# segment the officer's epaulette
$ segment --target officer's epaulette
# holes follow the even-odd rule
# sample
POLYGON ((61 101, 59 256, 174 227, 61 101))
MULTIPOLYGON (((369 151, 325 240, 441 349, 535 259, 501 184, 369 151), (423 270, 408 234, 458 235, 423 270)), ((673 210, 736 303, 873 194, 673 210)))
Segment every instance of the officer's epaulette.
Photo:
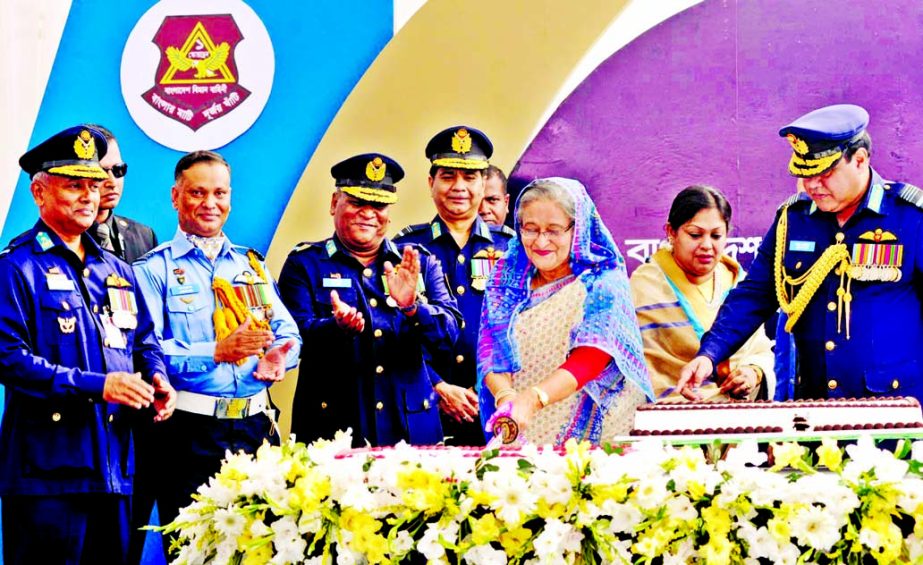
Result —
POLYGON ((798 202, 805 201, 810 201, 810 197, 804 192, 797 192, 787 199, 780 205, 778 209, 781 210, 782 208, 791 206, 798 202))
POLYGON ((5 254, 11 251, 15 248, 21 246, 26 243, 32 240, 31 234, 31 230, 27 230, 27 231, 20 234, 13 238, 9 243, 6 248, 4 248, 0 254, 1 255, 5 254))
POLYGON ((303 241, 296 244, 290 252, 290 254, 298 253, 307 249, 319 242, 303 241))
POLYGON ((170 246, 171 240, 166 242, 162 243, 141 256, 135 259, 132 263, 133 265, 142 263, 146 261, 159 252, 170 246))
POLYGON ((430 223, 423 223, 410 225, 402 229, 395 235, 395 239, 398 238, 403 237, 412 233, 423 230, 426 230, 430 228, 430 223))
POLYGON ((890 190, 898 190, 898 197, 920 208, 923 208, 923 190, 911 184, 903 183, 889 183, 890 190))
POLYGON ((247 253, 248 257, 251 253, 260 261, 265 261, 265 258, 262 253, 261 253, 257 250, 253 248, 247 248, 247 253))
POLYGON ((496 233, 501 233, 510 237, 514 237, 516 234, 514 230, 504 224, 500 226, 494 225, 489 225, 491 232, 496 233))

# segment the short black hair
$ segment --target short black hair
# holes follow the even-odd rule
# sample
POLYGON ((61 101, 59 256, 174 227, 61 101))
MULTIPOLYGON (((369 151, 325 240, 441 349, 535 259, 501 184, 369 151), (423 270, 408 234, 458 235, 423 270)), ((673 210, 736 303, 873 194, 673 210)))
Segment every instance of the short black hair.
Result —
POLYGON ((230 174, 231 168, 227 161, 219 154, 212 151, 202 150, 199 150, 188 153, 180 158, 175 168, 174 175, 174 180, 179 182, 182 173, 198 163, 216 163, 224 165, 230 174))
POLYGON ((844 153, 844 158, 847 162, 851 161, 852 156, 861 148, 865 148, 870 155, 871 153, 871 139, 868 131, 864 131, 859 138, 851 143, 844 153))
POLYGON ((683 189, 674 199, 669 212, 668 221, 669 226, 675 231, 690 220, 703 209, 717 209, 728 227, 730 229, 732 211, 729 203, 724 195, 714 187, 703 185, 692 185, 683 189))
POLYGON ((496 177, 500 179, 502 187, 504 193, 507 193, 507 186, 508 180, 502 169, 492 164, 485 169, 484 173, 485 177, 485 181, 491 178, 496 177))

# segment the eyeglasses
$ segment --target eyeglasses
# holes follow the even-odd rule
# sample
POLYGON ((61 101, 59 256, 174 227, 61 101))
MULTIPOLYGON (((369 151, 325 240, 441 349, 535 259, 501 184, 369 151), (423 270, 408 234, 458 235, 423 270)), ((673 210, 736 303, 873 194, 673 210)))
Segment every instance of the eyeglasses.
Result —
POLYGON ((535 240, 539 238, 539 236, 543 235, 550 240, 559 240, 569 231, 574 227, 574 222, 571 222, 566 228, 560 229, 555 229, 541 230, 533 228, 520 228, 521 239, 524 241, 527 240, 535 240))
POLYGON ((102 167, 106 173, 110 173, 116 178, 120 178, 124 177, 127 173, 128 167, 127 163, 121 162, 123 163, 117 163, 109 167, 102 167))

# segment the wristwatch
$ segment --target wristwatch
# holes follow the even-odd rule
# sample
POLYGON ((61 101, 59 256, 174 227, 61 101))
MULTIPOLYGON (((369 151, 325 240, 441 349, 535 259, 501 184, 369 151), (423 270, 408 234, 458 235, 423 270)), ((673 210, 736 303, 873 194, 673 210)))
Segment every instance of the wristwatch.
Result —
POLYGON ((417 296, 412 304, 404 307, 399 307, 400 312, 406 315, 408 315, 416 310, 419 304, 419 299, 417 296))

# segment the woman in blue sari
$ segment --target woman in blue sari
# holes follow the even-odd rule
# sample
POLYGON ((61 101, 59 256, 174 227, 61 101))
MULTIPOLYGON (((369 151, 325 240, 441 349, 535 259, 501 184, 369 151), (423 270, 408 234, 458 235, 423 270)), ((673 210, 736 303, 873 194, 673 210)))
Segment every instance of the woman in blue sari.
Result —
MULTIPOLYGON (((517 424, 523 439, 534 443, 559 445, 571 438, 599 443, 630 431, 635 407, 653 397, 622 256, 582 184, 573 179, 549 178, 533 181, 520 193, 515 213, 518 235, 492 272, 485 295, 478 346, 478 389, 491 392, 497 406, 517 424)), ((482 418, 486 421, 492 413, 490 400, 481 403, 482 418)))

